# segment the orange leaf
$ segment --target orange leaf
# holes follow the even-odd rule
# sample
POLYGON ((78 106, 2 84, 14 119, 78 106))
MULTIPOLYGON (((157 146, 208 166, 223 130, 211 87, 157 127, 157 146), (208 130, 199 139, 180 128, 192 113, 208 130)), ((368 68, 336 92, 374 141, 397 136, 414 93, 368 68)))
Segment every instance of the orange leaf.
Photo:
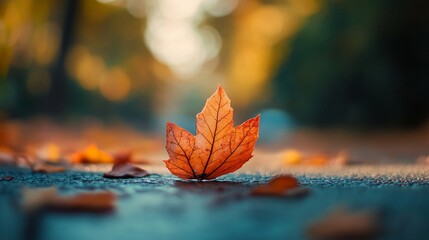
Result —
POLYGON ((113 163, 114 161, 113 157, 107 153, 101 150, 94 144, 87 146, 87 148, 83 151, 74 153, 71 157, 71 161, 73 164, 86 163, 113 163))
POLYGON ((15 158, 12 154, 5 152, 1 152, 0 150, 0 165, 11 165, 16 164, 16 162, 15 158))
POLYGON ((118 165, 127 163, 131 163, 132 161, 132 152, 130 151, 119 151, 121 152, 117 152, 114 156, 114 165, 118 165))
POLYGON ((185 179, 196 179, 200 180, 209 179, 213 179, 222 175, 233 172, 239 168, 252 157, 252 153, 259 134, 259 127, 260 115, 248 120, 235 128, 233 124, 233 110, 230 105, 230 100, 224 91, 220 85, 216 92, 208 99, 204 108, 196 117, 196 137, 186 130, 170 122, 167 123, 166 130, 166 148, 170 159, 164 161, 170 172, 179 177, 185 179))
POLYGON ((60 149, 57 145, 50 143, 51 144, 47 144, 39 148, 36 153, 38 158, 48 162, 59 163, 61 158, 61 153, 60 149))
POLYGON ((108 192, 86 193, 81 193, 70 196, 62 196, 57 193, 57 190, 54 186, 49 188, 31 189, 23 189, 23 199, 22 206, 25 210, 30 212, 42 209, 50 209, 60 211, 75 211, 98 212, 112 211, 115 207, 116 197, 114 193, 108 192))
POLYGON ((125 163, 146 164, 148 164, 151 163, 147 160, 142 158, 135 158, 133 153, 129 150, 122 150, 120 151, 119 151, 114 154, 113 153, 113 158, 114 164, 125 163))
POLYGON ((145 170, 126 162, 122 163, 122 162, 115 164, 110 172, 104 174, 103 176, 107 178, 124 178, 143 177, 151 175, 145 170))
POLYGON ((336 208, 329 213, 322 219, 310 225, 307 230, 311 239, 372 239, 379 229, 379 225, 376 216, 372 211, 358 211, 360 212, 351 211, 342 207, 343 208, 336 208))
POLYGON ((37 163, 32 167, 32 171, 34 172, 45 173, 56 173, 65 171, 65 167, 64 166, 48 164, 46 163, 37 163))
POLYGON ((290 191, 298 188, 299 186, 299 181, 294 177, 287 175, 283 175, 285 176, 279 176, 274 178, 267 183, 267 184, 255 187, 251 192, 252 195, 257 195, 278 196, 284 196, 290 191))

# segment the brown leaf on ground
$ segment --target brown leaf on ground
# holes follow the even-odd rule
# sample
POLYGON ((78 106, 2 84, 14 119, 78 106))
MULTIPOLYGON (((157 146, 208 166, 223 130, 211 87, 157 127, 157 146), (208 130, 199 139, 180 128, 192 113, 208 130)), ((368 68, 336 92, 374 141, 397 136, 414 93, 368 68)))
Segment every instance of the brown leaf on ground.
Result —
POLYGON ((128 150, 121 150, 123 151, 116 152, 113 156, 114 162, 115 164, 122 163, 126 163, 145 164, 150 164, 150 161, 146 160, 148 159, 139 158, 135 157, 132 151, 128 150))
POLYGON ((121 151, 114 154, 114 164, 116 165, 128 163, 131 163, 133 158, 132 153, 131 151, 121 151))
POLYGON ((301 152, 295 149, 287 149, 283 151, 282 152, 282 160, 284 164, 289 165, 297 165, 302 163, 303 157, 301 152))
POLYGON ((145 177, 150 175, 147 171, 127 162, 123 163, 119 162, 121 163, 116 164, 113 166, 111 171, 103 174, 105 175, 102 175, 106 178, 128 178, 141 177, 145 177))
POLYGON ((10 153, 6 152, 0 152, 0 165, 14 165, 16 164, 16 160, 14 155, 10 153))
POLYGON ((116 200, 116 195, 110 192, 81 193, 69 196, 63 196, 59 195, 55 187, 48 187, 50 188, 28 189, 24 189, 22 193, 23 200, 22 201, 22 206, 25 211, 30 212, 46 209, 58 211, 77 212, 106 212, 111 211, 115 208, 116 200))
POLYGON ((306 165, 315 166, 321 166, 326 165, 329 161, 329 157, 327 155, 323 154, 319 153, 321 154, 317 154, 310 156, 304 160, 306 165))
POLYGON ((1 176, 1 181, 10 181, 14 179, 14 177, 12 176, 3 176, 2 178, 1 176))
POLYGON ((344 150, 340 151, 337 155, 333 156, 334 155, 328 155, 324 153, 309 154, 305 154, 295 149, 287 149, 281 152, 282 162, 286 165, 295 165, 318 166, 324 166, 328 165, 337 166, 342 166, 347 165, 349 161, 349 157, 348 152, 344 150))
POLYGON ((76 152, 75 153, 71 155, 70 159, 71 163, 75 164, 84 163, 114 163, 114 158, 109 154, 101 150, 94 144, 92 144, 82 151, 76 152))
POLYGON ((342 150, 334 157, 330 160, 331 165, 336 166, 344 166, 349 164, 350 157, 349 156, 348 152, 344 150, 342 150))
POLYGON ((37 149, 36 154, 37 158, 48 162, 56 163, 60 162, 61 158, 61 151, 58 145, 51 143, 49 143, 42 146, 37 149))
POLYGON ((267 184, 258 186, 251 190, 250 194, 256 196, 288 196, 292 197, 297 196, 301 196, 307 194, 309 190, 305 188, 300 187, 299 181, 295 177, 288 175, 284 175, 282 176, 277 176, 270 180, 267 184))
POLYGON ((287 165, 304 165, 317 166, 321 166, 325 165, 329 162, 329 158, 326 154, 320 153, 314 154, 308 155, 310 154, 305 154, 295 149, 286 149, 281 153, 282 155, 282 162, 287 165))
POLYGON ((184 179, 196 179, 200 180, 213 179, 225 174, 233 172, 238 169, 252 157, 253 150, 259 135, 259 129, 260 115, 248 120, 234 128, 233 115, 233 111, 230 100, 220 85, 217 90, 207 101, 203 109, 196 117, 196 135, 194 136, 188 131, 170 122, 167 123, 166 130, 166 149, 170 158, 164 162, 172 174, 184 179))
POLYGON ((429 156, 420 156, 422 157, 418 157, 416 160, 416 163, 419 164, 425 165, 429 164, 429 156))
POLYGON ((37 163, 32 166, 32 170, 33 172, 42 173, 54 173, 63 172, 67 169, 63 166, 59 165, 54 165, 46 163, 38 162, 40 163, 37 163))
POLYGON ((337 208, 330 212, 322 219, 310 225, 307 230, 309 238, 312 239, 372 239, 378 231, 379 227, 375 214, 370 211, 351 211, 344 208, 337 208))

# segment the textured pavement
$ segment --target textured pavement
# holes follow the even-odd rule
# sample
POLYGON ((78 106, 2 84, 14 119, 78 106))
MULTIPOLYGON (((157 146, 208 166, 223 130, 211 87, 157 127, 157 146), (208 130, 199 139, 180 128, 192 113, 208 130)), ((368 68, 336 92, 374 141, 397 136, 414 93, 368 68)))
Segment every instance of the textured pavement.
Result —
POLYGON ((258 197, 248 195, 251 187, 269 180, 271 176, 236 174, 231 174, 210 182, 184 182, 171 175, 154 175, 145 178, 123 179, 107 179, 102 177, 102 173, 71 171, 53 174, 32 173, 26 169, 2 167, 0 171, 0 179, 6 176, 13 176, 12 180, 0 180, 0 239, 6 240, 10 239, 65 240, 77 239, 81 240, 92 239, 114 240, 141 239, 308 239, 307 227, 313 222, 319 219, 335 207, 345 206, 358 210, 372 210, 378 214, 381 228, 375 239, 429 239, 429 176, 376 175, 369 177, 355 175, 349 176, 324 176, 296 175, 301 183, 310 189, 310 194, 300 198, 258 197), (109 190, 118 195, 118 206, 114 212, 105 214, 83 213, 45 213, 32 220, 20 210, 19 204, 22 187, 47 187, 57 186, 61 194, 70 194, 83 191, 109 190), (32 225, 33 233, 25 234, 30 221, 32 225))

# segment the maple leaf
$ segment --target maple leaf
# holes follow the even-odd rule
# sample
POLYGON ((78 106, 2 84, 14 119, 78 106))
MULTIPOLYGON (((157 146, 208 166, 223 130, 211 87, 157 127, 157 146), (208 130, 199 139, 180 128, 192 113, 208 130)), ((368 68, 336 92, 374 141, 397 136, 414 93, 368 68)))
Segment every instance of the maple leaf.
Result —
POLYGON ((164 161, 170 172, 179 177, 185 179, 196 179, 200 180, 213 179, 222 175, 233 172, 238 169, 253 156, 252 153, 259 134, 259 129, 260 115, 250 119, 238 126, 234 128, 233 117, 233 110, 230 105, 230 100, 220 85, 217 90, 207 101, 202 111, 196 115, 196 136, 194 136, 188 131, 169 121, 166 126, 166 148, 170 159, 164 161))

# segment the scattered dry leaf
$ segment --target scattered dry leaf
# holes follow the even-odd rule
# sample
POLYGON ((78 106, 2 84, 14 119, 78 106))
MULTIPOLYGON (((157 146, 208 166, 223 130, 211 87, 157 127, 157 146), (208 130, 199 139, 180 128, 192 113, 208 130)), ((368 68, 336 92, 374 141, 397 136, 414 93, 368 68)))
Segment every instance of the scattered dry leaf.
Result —
POLYGON ((84 150, 80 152, 77 152, 72 155, 70 159, 73 164, 84 163, 112 163, 114 162, 114 158, 109 154, 101 150, 94 144, 93 144, 91 145, 90 145, 84 150))
POLYGON ((47 209, 61 211, 68 211, 103 212, 111 211, 115 208, 116 198, 115 194, 108 192, 85 193, 81 193, 69 196, 63 196, 59 195, 55 187, 50 187, 48 188, 28 189, 24 189, 22 193, 23 198, 22 205, 23 209, 29 212, 31 212, 43 209, 47 209))
POLYGON ((293 149, 286 149, 286 150, 282 152, 282 158, 284 163, 288 165, 296 165, 301 163, 302 161, 302 155, 300 151, 293 149))
POLYGON ((139 157, 135 157, 132 151, 130 150, 120 150, 122 151, 117 151, 117 152, 113 154, 113 158, 114 164, 122 163, 126 163, 145 164, 149 164, 150 162, 146 159, 139 157))
POLYGON ((66 170, 64 166, 56 165, 54 165, 46 163, 39 162, 32 166, 32 170, 33 172, 44 173, 55 173, 62 172, 66 170))
POLYGON ((420 156, 422 157, 418 157, 416 161, 417 164, 425 164, 423 165, 429 164, 429 156, 420 156))
POLYGON ((10 181, 14 179, 14 177, 12 176, 5 176, 1 177, 1 180, 4 181, 10 181))
POLYGON ((12 165, 16 164, 16 161, 14 156, 13 155, 13 154, 6 152, 0 152, 0 165, 12 165))
POLYGON ((124 178, 143 177, 151 175, 145 170, 133 165, 133 164, 125 162, 126 163, 121 163, 115 164, 110 172, 104 174, 103 176, 107 178, 124 178))
POLYGON ((349 162, 349 156, 348 152, 343 150, 344 151, 340 151, 331 161, 331 164, 335 166, 344 166, 348 164, 349 162))
POLYGON ((117 152, 114 156, 114 163, 115 165, 127 163, 131 163, 133 158, 132 157, 132 152, 130 151, 119 151, 121 152, 117 152))
POLYGON ((323 166, 327 165, 338 166, 343 166, 348 164, 349 158, 347 151, 341 151, 335 156, 330 156, 324 153, 309 154, 305 154, 295 149, 287 149, 281 152, 282 162, 286 165, 296 165, 319 166, 323 166))
POLYGON ((31 158, 26 155, 21 155, 23 154, 16 156, 16 165, 20 167, 25 167, 32 168, 35 163, 35 159, 31 158))
POLYGON ((220 85, 217 90, 207 101, 202 111, 196 117, 196 136, 194 136, 188 131, 170 122, 166 125, 166 148, 170 159, 165 161, 165 163, 170 172, 179 177, 185 179, 196 179, 200 180, 209 179, 213 179, 222 175, 233 172, 239 168, 252 157, 252 153, 258 137, 260 116, 248 120, 237 127, 234 127, 233 118, 233 110, 230 105, 230 100, 220 85))
POLYGON ((291 196, 289 197, 301 196, 307 194, 309 190, 305 188, 300 187, 299 181, 295 177, 288 175, 282 175, 284 176, 279 176, 272 178, 267 184, 258 186, 252 189, 250 193, 251 195, 260 196, 291 196))
POLYGON ((305 164, 308 165, 317 166, 321 166, 326 165, 329 161, 329 157, 327 155, 323 154, 317 154, 315 155, 310 156, 306 159, 305 160, 305 164))
POLYGON ((56 163, 60 161, 61 159, 61 153, 60 149, 56 144, 50 143, 42 146, 38 149, 37 150, 36 154, 38 159, 39 159, 50 162, 56 163))
POLYGON ((325 216, 324 218, 316 222, 309 226, 308 230, 308 234, 311 239, 370 239, 377 233, 378 229, 378 223, 376 217, 373 212, 369 211, 361 211, 357 212, 348 210, 344 208, 336 208, 325 216))

